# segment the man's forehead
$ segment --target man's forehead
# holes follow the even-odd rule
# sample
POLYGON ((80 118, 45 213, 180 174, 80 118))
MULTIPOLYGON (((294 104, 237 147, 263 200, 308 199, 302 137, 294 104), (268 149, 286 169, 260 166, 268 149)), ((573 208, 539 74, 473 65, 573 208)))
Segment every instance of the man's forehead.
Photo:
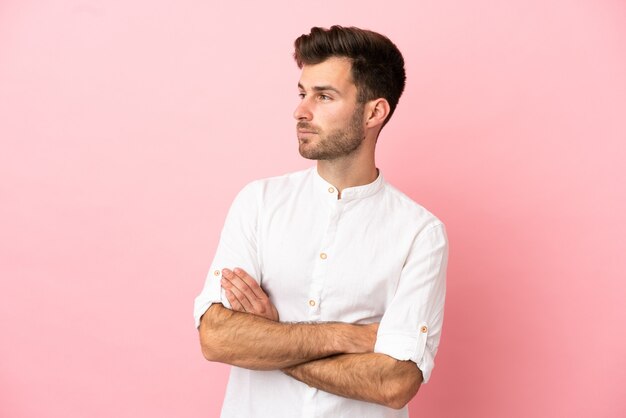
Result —
POLYGON ((332 86, 338 89, 344 89, 354 84, 352 80, 351 69, 351 63, 350 59, 341 57, 332 57, 320 63, 307 65, 302 66, 302 71, 298 86, 305 89, 323 86, 332 86))

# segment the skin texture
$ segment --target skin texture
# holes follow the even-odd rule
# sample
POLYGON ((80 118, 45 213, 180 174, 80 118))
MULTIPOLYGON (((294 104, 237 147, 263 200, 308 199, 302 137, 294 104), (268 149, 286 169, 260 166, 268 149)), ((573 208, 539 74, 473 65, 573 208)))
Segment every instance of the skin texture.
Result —
POLYGON ((364 354, 346 354, 334 356, 282 369, 286 374, 310 386, 344 397, 377 403, 396 409, 404 407, 413 397, 417 392, 421 384, 422 378, 421 371, 411 361, 398 361, 383 354, 368 353, 364 354))
MULTIPOLYGON (((302 101, 308 100, 308 96, 313 95, 310 101, 312 105, 326 112, 330 121, 315 124, 311 121, 306 119, 306 109, 296 124, 299 146, 299 152, 305 158, 317 160, 335 160, 352 154, 360 147, 366 137, 363 126, 364 110, 364 104, 353 100, 353 93, 357 90, 351 83, 345 82, 340 85, 333 84, 315 85, 311 86, 308 93, 303 84, 299 83, 298 87, 300 91, 299 95, 302 101), (348 104, 354 105, 355 109, 351 115, 344 115, 348 104)), ((345 66, 341 65, 341 72, 346 72, 345 66)), ((332 74, 325 74, 327 79, 331 79, 332 74)), ((340 75, 348 77, 349 73, 340 75)))
POLYGON ((254 314, 235 311, 225 308, 220 304, 213 304, 202 317, 199 329, 202 352, 207 360, 220 362, 254 370, 276 370, 341 353, 363 353, 371 351, 375 342, 377 325, 356 325, 340 323, 306 324, 292 324, 275 322, 254 314))
MULTIPOLYGON (((373 348, 365 353, 343 354, 330 356, 282 368, 284 373, 310 386, 344 397, 377 403, 398 409, 407 404, 417 392, 421 384, 422 378, 421 372, 413 362, 396 360, 386 355, 373 353, 373 348)), ((234 310, 244 310, 248 313, 272 321, 275 309, 262 289, 245 271, 238 269, 234 273, 225 269, 223 273, 223 287, 228 290, 228 299, 234 310)))
MULTIPOLYGON (((273 305, 262 314, 254 310, 253 306, 261 307, 261 304, 250 304, 250 313, 242 312, 243 303, 235 302, 236 308, 232 310, 224 308, 221 304, 213 304, 201 318, 199 330, 202 351, 207 360, 220 362, 255 370, 275 370, 342 353, 365 353, 373 351, 378 324, 362 325, 339 323, 308 324, 304 323, 281 323, 269 318, 274 318, 275 309, 273 305)), ((225 268, 223 275, 231 278, 230 282, 243 294, 242 298, 251 299, 256 298, 255 294, 245 282, 256 282, 242 270, 238 269, 238 276, 225 268)), ((257 286, 256 293, 263 291, 257 286)))
POLYGON ((333 57, 319 64, 304 66, 298 85, 299 95, 301 100, 293 115, 296 120, 296 129, 300 154, 307 158, 316 159, 318 172, 324 179, 335 186, 340 192, 345 188, 368 184, 375 180, 378 174, 375 164, 374 154, 377 137, 389 112, 389 103, 383 98, 360 104, 357 99, 358 91, 352 80, 350 59, 333 57))
POLYGON ((273 321, 279 321, 278 311, 271 302, 266 294, 250 276, 245 271, 236 268, 234 272, 224 268, 221 283, 224 290, 233 310, 241 312, 249 312, 273 321), (235 282, 238 286, 233 285, 235 282))
MULTIPOLYGON (((401 408, 416 394, 422 381, 421 371, 413 362, 396 360, 383 354, 373 353, 378 324, 360 325, 338 323, 308 324, 300 323, 294 324, 280 323, 277 310, 258 283, 241 269, 230 270, 224 269, 222 285, 233 310, 226 309, 220 304, 213 304, 203 316, 199 330, 203 353, 207 359, 256 370, 282 369, 284 373, 313 387, 345 397, 377 403, 394 408, 401 408)), ((306 158, 316 159, 318 174, 339 191, 338 199, 343 189, 371 183, 378 177, 374 156, 377 139, 390 110, 388 103, 383 97, 360 104, 357 99, 357 89, 352 80, 350 59, 334 57, 316 65, 304 65, 298 87, 301 100, 294 112, 300 154, 306 158)))

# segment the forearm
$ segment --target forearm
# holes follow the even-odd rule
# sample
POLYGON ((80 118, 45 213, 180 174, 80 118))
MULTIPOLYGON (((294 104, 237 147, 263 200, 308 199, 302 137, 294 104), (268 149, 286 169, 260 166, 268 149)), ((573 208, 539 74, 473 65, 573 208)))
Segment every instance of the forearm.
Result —
POLYGON ((381 404, 392 408, 399 409, 406 405, 417 392, 422 381, 422 375, 420 369, 411 361, 399 361, 383 354, 367 353, 365 354, 343 354, 301 364, 283 369, 286 374, 312 387, 344 397, 381 404))
POLYGON ((375 341, 376 329, 365 326, 339 323, 307 324, 294 324, 275 322, 256 315, 233 311, 225 308, 220 304, 213 304, 202 318, 199 330, 203 354, 208 360, 220 362, 256 370, 270 370, 283 368, 341 353, 359 353, 371 351, 375 341))

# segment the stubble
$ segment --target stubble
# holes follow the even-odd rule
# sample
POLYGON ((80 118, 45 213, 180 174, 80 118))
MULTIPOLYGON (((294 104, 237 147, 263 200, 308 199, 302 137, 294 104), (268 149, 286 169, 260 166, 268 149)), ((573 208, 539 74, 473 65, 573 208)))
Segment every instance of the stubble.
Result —
MULTIPOLYGON (((363 142, 365 135, 363 125, 363 105, 359 105, 355 110, 347 127, 343 129, 337 129, 327 134, 320 132, 316 135, 320 136, 314 146, 310 146, 312 141, 308 138, 300 139, 299 148, 300 154, 305 158, 313 160, 331 160, 348 156, 357 150, 363 142)), ((300 129, 310 129, 311 125, 307 122, 301 121, 296 125, 300 129)))

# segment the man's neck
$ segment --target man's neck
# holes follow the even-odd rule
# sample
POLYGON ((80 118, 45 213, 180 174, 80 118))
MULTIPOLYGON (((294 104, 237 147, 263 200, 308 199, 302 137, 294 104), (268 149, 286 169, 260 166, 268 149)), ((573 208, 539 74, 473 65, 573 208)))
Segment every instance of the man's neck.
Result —
POLYGON ((347 188, 369 184, 376 180, 379 174, 372 154, 371 158, 350 158, 351 156, 342 159, 328 160, 319 160, 317 164, 318 174, 325 180, 336 188, 339 193, 339 198, 341 198, 341 192, 347 188))

